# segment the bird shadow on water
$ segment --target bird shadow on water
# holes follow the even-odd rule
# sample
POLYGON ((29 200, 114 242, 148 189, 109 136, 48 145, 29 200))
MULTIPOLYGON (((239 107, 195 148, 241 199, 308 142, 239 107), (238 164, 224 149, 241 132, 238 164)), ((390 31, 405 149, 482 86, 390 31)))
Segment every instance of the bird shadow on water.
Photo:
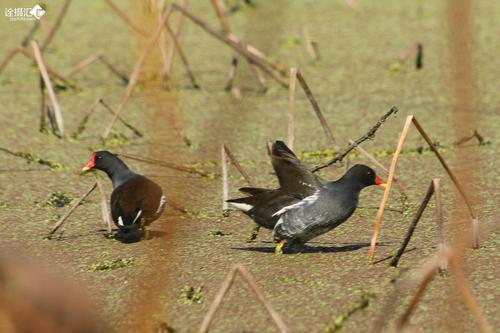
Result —
MULTIPOLYGON (((285 250, 283 254, 309 253, 335 253, 350 252, 365 248, 370 246, 370 243, 362 242, 364 243, 341 243, 337 246, 331 246, 319 245, 317 246, 305 245, 298 251, 285 250)), ((262 242, 260 243, 274 244, 270 247, 267 246, 263 247, 256 246, 242 247, 233 247, 232 249, 236 250, 257 252, 268 253, 275 253, 275 244, 271 242, 262 242)), ((384 243, 377 243, 377 246, 388 246, 388 244, 384 243)))

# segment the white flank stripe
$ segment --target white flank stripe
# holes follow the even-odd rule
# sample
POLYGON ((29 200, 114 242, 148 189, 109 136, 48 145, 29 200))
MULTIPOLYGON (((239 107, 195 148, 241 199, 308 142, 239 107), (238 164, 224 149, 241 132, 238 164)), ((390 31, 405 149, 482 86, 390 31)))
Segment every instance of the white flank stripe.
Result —
POLYGON ((158 214, 162 209, 167 200, 165 196, 162 196, 160 200, 160 203, 157 210, 156 210, 155 214, 158 214))
POLYGON ((284 214, 286 211, 296 209, 302 206, 311 204, 315 202, 318 199, 320 190, 317 190, 316 192, 300 201, 294 204, 287 206, 284 207, 272 215, 274 216, 278 216, 284 214))
POLYGON ((140 219, 141 213, 142 215, 142 210, 139 210, 135 218, 132 223, 133 224, 140 219))
POLYGON ((229 204, 230 204, 236 208, 242 211, 247 212, 253 208, 253 206, 248 204, 242 203, 229 202, 229 204))

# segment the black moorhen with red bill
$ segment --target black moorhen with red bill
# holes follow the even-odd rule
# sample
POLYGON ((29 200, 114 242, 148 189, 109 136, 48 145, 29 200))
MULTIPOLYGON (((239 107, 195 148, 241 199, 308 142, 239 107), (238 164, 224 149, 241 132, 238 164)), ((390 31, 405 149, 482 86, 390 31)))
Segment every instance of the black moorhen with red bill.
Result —
POLYGON ((280 187, 277 189, 243 188, 239 190, 252 196, 227 201, 234 206, 243 211, 259 225, 273 230, 273 237, 278 243, 276 251, 281 252, 284 246, 292 251, 300 250, 306 242, 335 228, 347 220, 357 208, 360 190, 371 185, 386 186, 385 182, 368 166, 357 164, 350 168, 340 179, 330 182, 324 181, 305 167, 291 150, 281 141, 276 141, 272 147, 271 156, 272 164, 278 178, 280 187))
POLYGON ((161 187, 149 179, 130 170, 124 162, 115 155, 107 151, 99 151, 93 153, 87 165, 82 169, 82 173, 92 169, 104 171, 112 181, 113 190, 110 201, 112 218, 118 229, 115 238, 125 243, 130 243, 139 241, 141 237, 147 238, 147 227, 162 214, 166 202, 166 198, 163 194, 161 187))

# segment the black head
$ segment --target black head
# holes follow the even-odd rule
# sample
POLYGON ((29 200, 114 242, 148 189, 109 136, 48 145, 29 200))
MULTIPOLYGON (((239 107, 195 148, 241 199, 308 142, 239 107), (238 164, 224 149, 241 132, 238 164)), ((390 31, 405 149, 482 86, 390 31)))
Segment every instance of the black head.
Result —
POLYGON ((344 179, 357 184, 362 188, 373 185, 376 185, 384 187, 387 185, 380 177, 378 177, 373 169, 365 165, 360 164, 356 164, 347 171, 343 178, 344 179))
POLYGON ((128 168, 117 156, 108 151, 99 151, 93 153, 90 158, 89 162, 85 165, 81 172, 84 172, 93 169, 101 170, 109 173, 115 170, 123 169, 127 170, 128 168))

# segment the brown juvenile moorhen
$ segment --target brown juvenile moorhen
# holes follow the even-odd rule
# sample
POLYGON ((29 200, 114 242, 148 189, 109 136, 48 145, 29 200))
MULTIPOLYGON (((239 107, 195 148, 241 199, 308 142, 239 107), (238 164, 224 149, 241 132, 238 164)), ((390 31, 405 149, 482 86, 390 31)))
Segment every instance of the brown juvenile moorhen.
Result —
POLYGON ((281 141, 277 141, 273 144, 271 154, 272 164, 279 181, 280 189, 244 188, 239 190, 251 196, 227 201, 243 211, 259 225, 273 230, 273 237, 278 243, 276 249, 280 253, 284 245, 290 250, 300 250, 304 244, 310 240, 335 228, 347 220, 357 208, 360 191, 365 187, 372 185, 385 186, 385 182, 369 167, 361 164, 354 165, 338 181, 325 182, 306 168, 289 148, 281 141))
POLYGON ((141 240, 141 230, 144 238, 147 238, 147 232, 146 227, 159 217, 162 213, 166 202, 166 197, 163 195, 161 187, 147 178, 132 171, 115 155, 107 151, 99 151, 93 153, 88 163, 82 170, 82 173, 92 169, 97 169, 105 172, 112 181, 113 191, 111 195, 111 213, 113 221, 118 226, 118 231, 115 238, 125 243, 135 242, 141 240))

